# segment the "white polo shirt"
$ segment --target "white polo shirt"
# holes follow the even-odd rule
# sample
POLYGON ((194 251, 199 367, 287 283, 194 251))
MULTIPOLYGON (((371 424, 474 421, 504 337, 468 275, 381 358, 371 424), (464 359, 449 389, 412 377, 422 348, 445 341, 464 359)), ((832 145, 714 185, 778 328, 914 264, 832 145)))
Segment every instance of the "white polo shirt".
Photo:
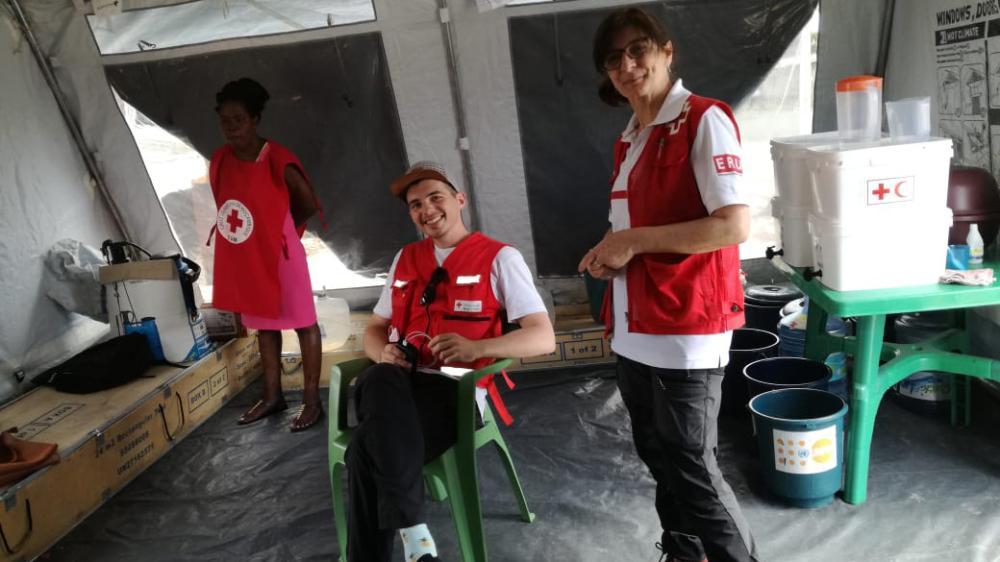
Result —
MULTIPOLYGON (((626 315, 627 305, 626 276, 623 271, 613 279, 614 329, 612 347, 615 353, 641 363, 655 367, 677 369, 704 369, 725 366, 728 362, 732 332, 700 335, 657 335, 628 332, 626 315)), ((703 114, 696 133, 689 158, 703 203, 709 214, 727 205, 747 204, 741 192, 742 174, 727 170, 719 171, 713 162, 713 155, 743 156, 734 123, 721 108, 712 106, 703 114)), ((691 93, 683 87, 681 80, 677 80, 666 97, 654 121, 642 130, 634 114, 622 134, 622 140, 629 144, 611 191, 626 190, 629 177, 644 148, 654 126, 667 123, 677 118, 691 93)), ((628 229, 630 224, 627 198, 612 198, 609 218, 613 232, 628 229)))

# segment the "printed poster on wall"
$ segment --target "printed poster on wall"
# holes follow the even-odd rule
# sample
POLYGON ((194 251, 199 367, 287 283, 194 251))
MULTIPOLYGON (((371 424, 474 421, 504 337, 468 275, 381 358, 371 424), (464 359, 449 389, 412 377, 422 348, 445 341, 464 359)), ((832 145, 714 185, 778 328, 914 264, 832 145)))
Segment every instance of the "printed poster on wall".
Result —
POLYGON ((937 118, 941 135, 952 138, 955 152, 953 162, 990 169, 996 176, 1000 171, 1000 0, 984 0, 971 3, 950 1, 937 2, 933 14, 936 78, 937 118))

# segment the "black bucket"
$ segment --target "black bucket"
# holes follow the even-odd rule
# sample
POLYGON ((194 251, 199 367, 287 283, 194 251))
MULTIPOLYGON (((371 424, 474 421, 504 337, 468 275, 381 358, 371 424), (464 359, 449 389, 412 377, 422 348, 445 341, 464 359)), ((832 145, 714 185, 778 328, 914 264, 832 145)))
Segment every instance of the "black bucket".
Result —
POLYGON ((775 332, 781 317, 779 312, 786 304, 803 296, 801 292, 796 287, 789 285, 754 285, 746 288, 744 297, 745 307, 746 328, 751 328, 775 332))
POLYGON ((721 410, 723 414, 736 415, 742 415, 749 400, 749 395, 743 373, 744 368, 750 363, 757 360, 777 356, 779 337, 770 331, 751 328, 741 328, 734 330, 729 355, 729 362, 725 369, 725 374, 722 385, 721 410))
MULTIPOLYGON (((889 395, 907 409, 923 414, 936 415, 947 415, 951 410, 952 389, 951 385, 952 377, 947 373, 932 371, 923 371, 914 373, 891 388, 889 395)), ((893 321, 893 342, 903 344, 920 343, 937 335, 955 326, 957 322, 953 310, 946 310, 902 315, 893 321)))
POLYGON ((832 375, 832 369, 824 363, 798 357, 774 357, 755 361, 745 366, 743 373, 747 381, 750 399, 766 391, 789 388, 813 388, 826 391, 828 382, 832 375))

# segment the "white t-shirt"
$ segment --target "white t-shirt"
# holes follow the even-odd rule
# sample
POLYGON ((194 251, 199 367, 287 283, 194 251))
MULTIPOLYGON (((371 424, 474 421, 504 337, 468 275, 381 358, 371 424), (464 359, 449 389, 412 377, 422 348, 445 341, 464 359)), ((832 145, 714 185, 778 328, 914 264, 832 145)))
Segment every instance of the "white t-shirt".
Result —
MULTIPOLYGON (((546 311, 545 305, 535 287, 532 274, 520 252, 515 247, 505 246, 498 253, 492 265, 490 278, 491 286, 498 301, 507 312, 508 321, 513 322, 530 314, 546 311)), ((394 281, 395 270, 401 251, 395 256, 389 271, 387 281, 372 312, 383 318, 392 319, 391 287, 394 281)), ((434 250, 437 263, 440 266, 455 248, 439 248, 435 246, 434 250)))
MULTIPOLYGON (((658 335, 629 332, 625 313, 627 309, 627 293, 626 276, 623 272, 613 279, 614 330, 612 348, 617 354, 653 367, 679 369, 701 369, 721 367, 727 365, 732 331, 717 334, 693 335, 658 335)), ((721 108, 713 106, 702 115, 689 157, 703 203, 709 214, 727 205, 747 204, 741 192, 742 174, 725 167, 720 171, 713 160, 713 156, 728 155, 741 158, 742 152, 734 124, 721 108)), ((629 176, 640 156, 654 126, 670 122, 678 117, 690 94, 678 79, 669 92, 654 121, 640 131, 637 118, 633 115, 622 135, 622 141, 630 143, 611 191, 627 190, 629 176)), ((627 199, 612 198, 609 218, 613 231, 628 229, 630 224, 627 199)))

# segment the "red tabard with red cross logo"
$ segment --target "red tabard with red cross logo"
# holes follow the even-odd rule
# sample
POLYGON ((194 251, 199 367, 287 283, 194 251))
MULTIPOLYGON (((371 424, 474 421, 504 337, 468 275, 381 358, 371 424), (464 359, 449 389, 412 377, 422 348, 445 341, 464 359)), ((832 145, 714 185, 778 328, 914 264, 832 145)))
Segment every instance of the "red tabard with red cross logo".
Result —
POLYGON ((210 181, 218 212, 214 229, 215 235, 213 305, 220 309, 272 318, 279 317, 281 295, 278 274, 278 264, 283 246, 282 226, 289 209, 288 189, 284 181, 284 170, 289 163, 302 171, 301 163, 289 150, 272 141, 267 141, 255 162, 236 159, 228 143, 213 153, 210 165, 210 181))

